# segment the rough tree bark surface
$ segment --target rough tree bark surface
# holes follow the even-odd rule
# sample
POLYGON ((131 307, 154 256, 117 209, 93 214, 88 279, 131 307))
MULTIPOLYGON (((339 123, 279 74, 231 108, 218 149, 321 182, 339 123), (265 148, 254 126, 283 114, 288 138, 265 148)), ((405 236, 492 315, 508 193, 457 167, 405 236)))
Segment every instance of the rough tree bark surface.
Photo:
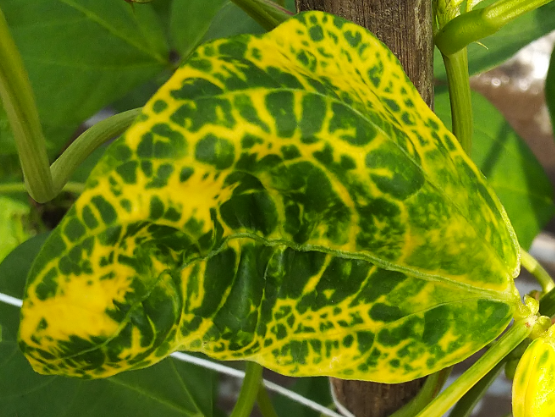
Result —
MULTIPOLYGON (((348 19, 368 29, 390 48, 400 61, 409 77, 428 105, 432 108, 433 96, 433 49, 431 0, 296 0, 297 11, 314 10, 325 11, 348 19)), ((412 399, 422 386, 424 379, 393 385, 359 381, 348 381, 331 378, 331 382, 336 398, 340 402, 357 417, 386 417, 412 399)))

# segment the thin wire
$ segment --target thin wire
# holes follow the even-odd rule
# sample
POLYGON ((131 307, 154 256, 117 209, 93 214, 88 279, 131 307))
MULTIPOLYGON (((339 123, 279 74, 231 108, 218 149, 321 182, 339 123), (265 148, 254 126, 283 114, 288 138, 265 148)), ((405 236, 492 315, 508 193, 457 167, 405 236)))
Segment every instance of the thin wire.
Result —
MULTIPOLYGON (((337 413, 330 409, 281 386, 270 381, 264 379, 263 383, 266 388, 288 398, 329 417, 345 417, 345 415, 337 413)), ((211 361, 186 354, 182 352, 173 352, 170 356, 178 360, 196 365, 238 378, 244 379, 245 375, 244 371, 239 370, 217 363, 211 361)), ((2 302, 17 307, 22 307, 22 300, 16 298, 2 293, 0 293, 0 302, 2 302)))
POLYGON ((21 307, 23 303, 22 300, 10 296, 2 293, 0 293, 0 302, 2 302, 13 306, 20 307, 21 307))
MULTIPOLYGON (((311 400, 296 393, 270 381, 264 379, 263 382, 264 386, 270 390, 289 398, 314 410, 331 417, 346 417, 342 414, 339 414, 311 400)), ((211 361, 186 354, 182 352, 173 352, 170 356, 182 361, 198 365, 210 369, 218 371, 218 372, 242 379, 245 377, 245 372, 217 363, 211 361)))

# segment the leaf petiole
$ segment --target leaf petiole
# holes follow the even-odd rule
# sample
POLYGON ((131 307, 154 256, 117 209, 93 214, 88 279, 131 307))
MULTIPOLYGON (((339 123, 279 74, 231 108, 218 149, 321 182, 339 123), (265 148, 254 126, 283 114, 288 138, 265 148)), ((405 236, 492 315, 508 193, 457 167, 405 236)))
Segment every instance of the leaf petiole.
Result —
POLYGON ((438 396, 431 402, 427 406, 417 417, 438 417, 442 416, 474 386, 492 369, 506 356, 516 347, 531 334, 534 326, 529 319, 525 318, 517 321, 502 337, 488 349, 481 358, 438 396))
POLYGON ((460 143, 464 151, 469 155, 471 150, 473 130, 473 113, 468 68, 467 48, 463 49, 451 55, 442 55, 447 75, 452 118, 453 133, 460 143))
MULTIPOLYGON (((26 184, 22 182, 18 183, 0 183, 0 195, 3 194, 26 193, 28 192, 26 184)), ((82 193, 85 187, 85 184, 77 182, 68 182, 63 186, 62 191, 78 194, 82 193)))
POLYGON ((555 283, 552 278, 547 271, 543 268, 539 262, 526 251, 521 247, 521 263, 524 268, 534 276, 534 277, 542 287, 543 292, 546 293, 550 291, 555 287, 555 283))
POLYGON ((75 171, 80 165, 94 150, 107 141, 120 135, 127 129, 141 112, 141 108, 137 108, 111 116, 97 123, 81 134, 63 153, 51 166, 51 170, 54 186, 54 196, 59 193, 75 171))
POLYGON ((255 362, 247 362, 246 369, 245 378, 239 394, 239 397, 231 414, 230 417, 249 417, 257 397, 262 381, 262 375, 263 367, 255 362))
POLYGON ((440 371, 428 376, 423 386, 416 396, 408 403, 388 417, 414 417, 439 393, 451 372, 452 368, 451 366, 440 371))
MULTIPOLYGON (((93 150, 106 141, 124 132, 140 112, 140 109, 131 110, 108 118, 98 123, 79 136, 58 159, 50 168, 46 149, 46 145, 36 105, 28 76, 3 14, 0 9, 0 98, 5 108, 14 136, 22 170, 25 178, 26 189, 33 199, 40 203, 51 200, 60 193, 76 169, 93 150)), ((10 188, 6 187, 4 192, 9 192, 10 188)), ((14 190, 19 191, 18 185, 14 190)))
POLYGON ((500 373, 509 357, 509 355, 507 355, 496 365, 473 387, 459 400, 449 415, 449 417, 469 417, 477 404, 484 395, 500 373))

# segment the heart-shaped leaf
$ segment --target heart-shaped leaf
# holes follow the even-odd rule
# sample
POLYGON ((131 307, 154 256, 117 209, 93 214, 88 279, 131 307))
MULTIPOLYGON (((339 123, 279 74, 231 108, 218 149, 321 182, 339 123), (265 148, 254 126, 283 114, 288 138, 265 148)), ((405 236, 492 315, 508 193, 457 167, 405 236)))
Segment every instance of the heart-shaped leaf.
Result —
POLYGON ((97 378, 155 363, 177 349, 200 351, 218 359, 249 359, 287 375, 324 375, 385 382, 401 382, 429 374, 464 359, 495 338, 506 327, 519 300, 512 280, 519 270, 518 245, 503 208, 479 172, 440 121, 423 102, 391 52, 366 30, 342 19, 317 11, 296 16, 266 35, 217 40, 200 47, 150 101, 132 128, 110 147, 88 182, 88 187, 44 247, 30 272, 20 330, 20 345, 38 372, 97 378))

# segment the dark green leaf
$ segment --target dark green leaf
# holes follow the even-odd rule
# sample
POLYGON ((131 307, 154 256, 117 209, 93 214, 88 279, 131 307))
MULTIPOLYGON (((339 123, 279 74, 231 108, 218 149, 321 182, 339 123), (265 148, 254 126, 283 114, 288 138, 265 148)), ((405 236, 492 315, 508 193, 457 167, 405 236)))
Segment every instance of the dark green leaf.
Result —
MULTIPOLYGON (((469 45, 468 49, 469 63, 469 70, 471 75, 479 73, 492 68, 506 60, 512 56, 520 49, 536 39, 554 30, 555 30, 555 2, 551 2, 536 10, 518 18, 514 21, 504 27, 497 33, 482 40, 482 45, 476 43, 469 45)), ((434 61, 434 73, 436 78, 445 79, 445 70, 440 53, 436 47, 434 61)), ((484 7, 494 2, 493 0, 489 0, 479 4, 479 7, 484 7)))
MULTIPOLYGON (((173 0, 171 16, 171 32, 174 44, 181 55, 185 58, 201 42, 217 38, 227 37, 243 33, 264 33, 262 27, 258 24, 236 5, 228 0, 213 0, 208 2, 204 0, 173 0)), ((295 9, 294 0, 287 0, 286 5, 290 11, 295 9)))
MULTIPOLYGON (((515 132, 497 109, 478 93, 472 93, 475 129, 472 150, 472 158, 487 178, 489 183, 495 191, 505 208, 516 232, 522 247, 528 248, 533 239, 551 218, 555 212, 555 207, 553 203, 553 188, 544 170, 527 145, 515 132)), ((451 122, 449 100, 447 92, 436 94, 435 108, 436 113, 448 126, 451 122)))
MULTIPOLYGON (((154 367, 144 370, 122 374, 105 380, 85 381, 62 377, 42 376, 34 372, 17 347, 16 336, 19 319, 19 309, 0 302, 0 324, 3 334, 3 339, 0 343, 0 416, 37 417, 81 416, 88 417, 116 417, 129 416, 156 417, 213 416, 215 373, 171 358, 154 367)), ((40 235, 24 243, 11 253, 0 266, 0 292, 18 298, 22 297, 25 278, 31 264, 47 235, 40 235)))
POLYGON ((171 4, 170 25, 173 45, 181 55, 185 57, 198 45, 205 35, 214 17, 223 6, 230 2, 227 0, 214 0, 210 1, 202 0, 173 0, 171 4))
POLYGON ((41 120, 47 135, 56 150, 67 141, 69 135, 84 120, 111 102, 157 74, 168 65, 168 47, 156 14, 152 10, 150 5, 141 5, 134 8, 122 1, 104 0, 70 0, 62 2, 55 0, 40 0, 29 2, 18 0, 0 0, 0 6, 4 12, 16 44, 20 50, 34 90, 41 120))

